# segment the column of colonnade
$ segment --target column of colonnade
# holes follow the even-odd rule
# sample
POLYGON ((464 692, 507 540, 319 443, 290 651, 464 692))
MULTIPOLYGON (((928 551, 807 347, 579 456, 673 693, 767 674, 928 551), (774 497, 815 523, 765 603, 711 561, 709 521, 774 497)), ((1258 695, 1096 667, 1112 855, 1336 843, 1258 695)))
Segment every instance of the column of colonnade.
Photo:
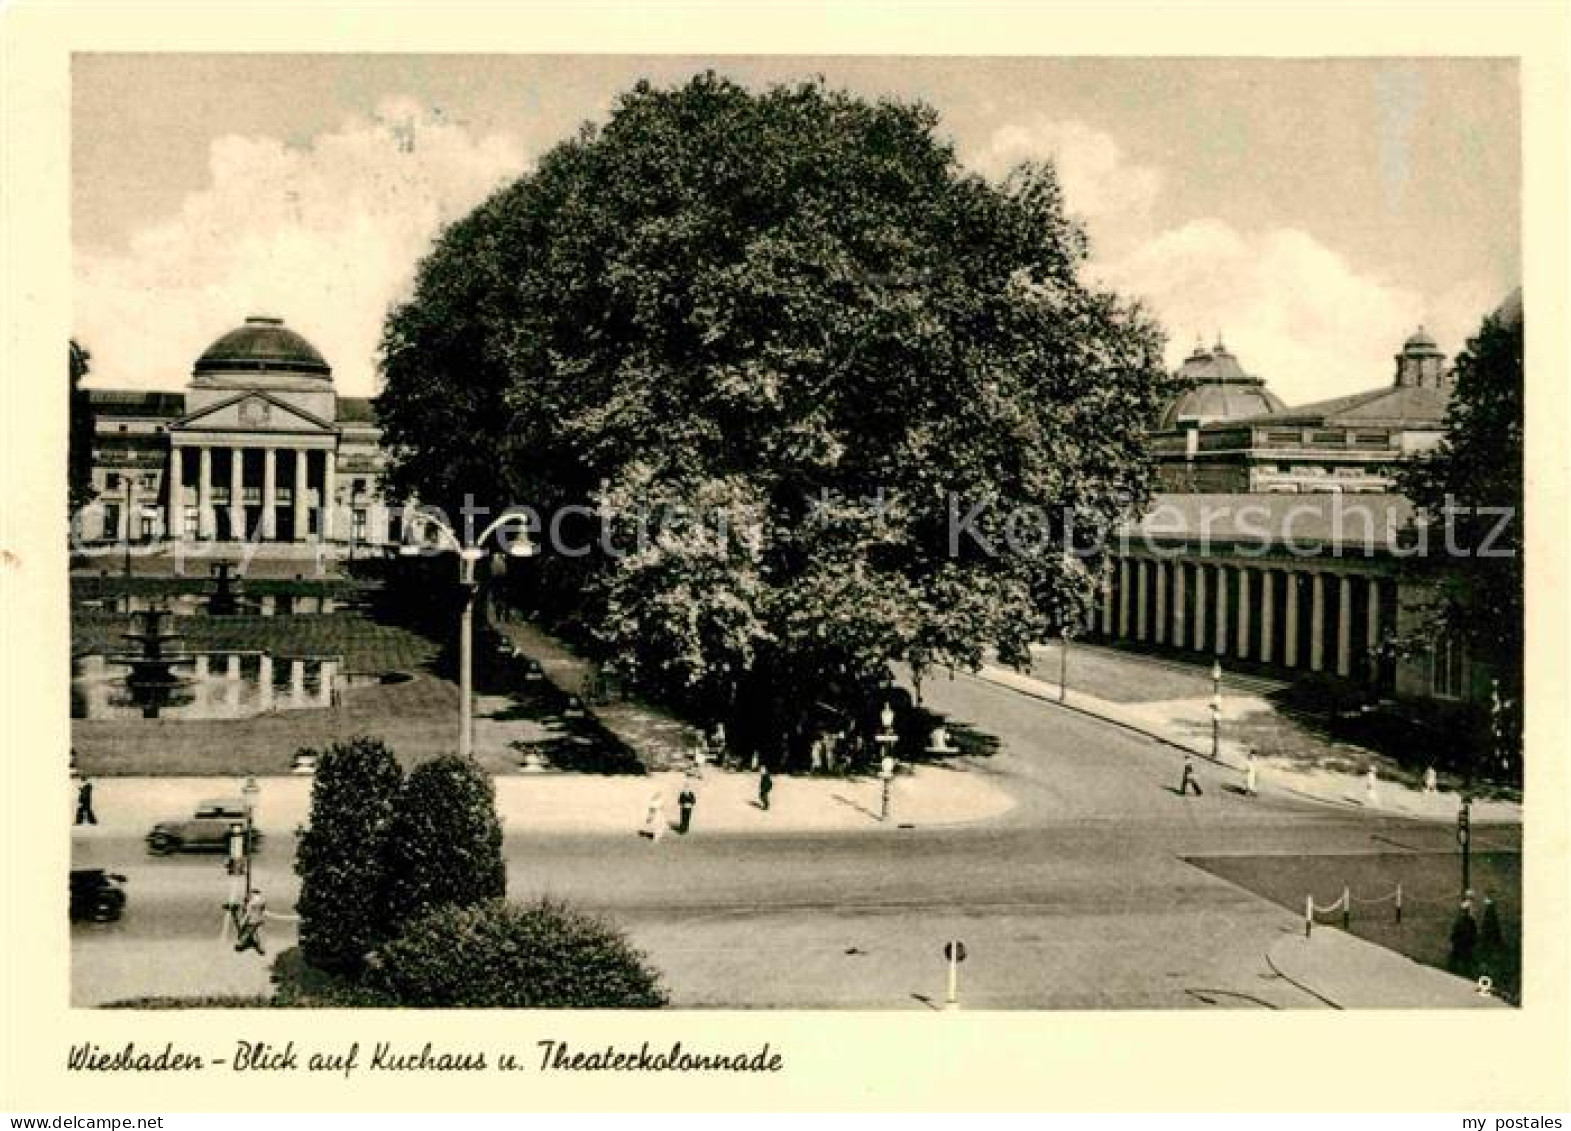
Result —
POLYGON ((1159 645, 1314 672, 1378 682, 1383 676, 1376 655, 1388 610, 1380 576, 1307 563, 1293 567, 1275 564, 1250 565, 1121 556, 1099 595, 1099 616, 1092 619, 1106 637, 1159 645))

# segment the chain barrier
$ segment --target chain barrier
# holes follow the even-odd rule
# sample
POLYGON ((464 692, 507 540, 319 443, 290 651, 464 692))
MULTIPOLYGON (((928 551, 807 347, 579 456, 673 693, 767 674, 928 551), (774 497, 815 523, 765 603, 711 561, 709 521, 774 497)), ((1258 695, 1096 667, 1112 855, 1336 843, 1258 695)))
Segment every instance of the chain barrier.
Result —
POLYGON ((1317 905, 1312 894, 1305 897, 1305 938, 1311 936, 1316 915, 1328 915, 1340 911, 1342 916, 1341 926, 1345 930, 1349 930, 1353 904, 1372 905, 1388 902, 1394 902, 1395 921, 1400 924, 1402 920, 1404 902, 1402 885, 1398 884, 1392 892, 1381 896, 1356 899, 1352 894, 1350 888, 1345 886, 1340 896, 1334 901, 1325 905, 1317 905))

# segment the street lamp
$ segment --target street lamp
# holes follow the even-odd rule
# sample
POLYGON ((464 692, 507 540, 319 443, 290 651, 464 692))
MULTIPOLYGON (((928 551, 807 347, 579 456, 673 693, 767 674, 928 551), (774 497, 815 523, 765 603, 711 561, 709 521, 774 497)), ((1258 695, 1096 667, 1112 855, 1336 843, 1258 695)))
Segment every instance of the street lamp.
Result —
POLYGON ((245 811, 244 854, 243 858, 245 893, 245 903, 248 903, 252 892, 252 861, 255 837, 255 803, 260 791, 255 775, 250 775, 246 780, 241 790, 245 811))
MULTIPOLYGON (((459 566, 459 581, 464 593, 460 625, 460 706, 459 755, 465 758, 473 758, 473 733, 472 704, 473 692, 472 657, 473 609, 478 587, 475 565, 484 557, 483 544, 496 532, 508 525, 518 525, 522 528, 523 539, 512 541, 506 548, 507 555, 517 558, 527 558, 537 551, 529 539, 528 515, 516 512, 506 513, 486 527, 473 543, 465 544, 448 524, 434 514, 423 512, 414 515, 407 527, 411 531, 417 526, 428 526, 437 530, 437 548, 456 552, 459 566)), ((427 550, 428 544, 413 544, 406 541, 400 548, 401 556, 420 556, 427 550)))
POLYGON ((132 533, 135 517, 133 513, 134 499, 134 475, 127 474, 124 479, 125 493, 124 519, 125 527, 125 533, 122 540, 124 557, 124 576, 130 578, 133 573, 132 563, 131 542, 132 533))
POLYGON ((889 814, 892 782, 895 770, 893 749, 898 740, 898 736, 894 729, 895 714, 891 705, 886 701, 880 713, 881 732, 874 737, 882 752, 880 763, 881 795, 880 821, 887 821, 889 814))
POLYGON ((1213 690, 1210 705, 1212 739, 1211 744, 1211 760, 1220 761, 1220 732, 1222 705, 1221 685, 1222 671, 1219 659, 1214 660, 1211 675, 1213 690))
POLYGON ((1062 705, 1066 700, 1067 690, 1067 658, 1073 631, 1070 626, 1066 624, 1060 630, 1061 643, 1060 658, 1059 701, 1062 705))

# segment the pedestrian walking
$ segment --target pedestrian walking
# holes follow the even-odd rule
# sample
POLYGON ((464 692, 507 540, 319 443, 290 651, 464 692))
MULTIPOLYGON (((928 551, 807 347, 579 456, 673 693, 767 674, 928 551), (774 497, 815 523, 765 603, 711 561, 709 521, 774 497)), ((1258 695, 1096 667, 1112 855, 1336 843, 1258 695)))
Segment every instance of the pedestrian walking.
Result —
POLYGON ((260 890, 253 890, 247 898, 238 923, 238 940, 234 948, 237 953, 248 949, 253 950, 260 955, 266 955, 262 945, 261 931, 267 917, 265 898, 260 890))
POLYGON ((1371 808, 1378 807, 1379 801, 1377 786, 1378 779, 1375 767, 1371 764, 1366 773, 1365 804, 1371 808))
POLYGON ((765 811, 770 811, 770 798, 773 788, 773 780, 767 765, 763 765, 760 770, 758 785, 758 806, 765 811))
POLYGON ((685 835, 690 831, 692 815, 695 808, 697 799, 695 792, 690 785, 683 787, 678 799, 679 809, 679 821, 677 829, 679 834, 685 835))
POLYGON ((662 791, 657 789, 650 797, 646 814, 645 828, 641 831, 641 835, 646 836, 656 843, 660 840, 664 831, 663 809, 664 799, 662 791))
POLYGON ((1438 776, 1435 767, 1432 765, 1425 770, 1423 789, 1426 794, 1435 794, 1438 789, 1438 776))
POLYGON ((1196 796, 1202 796, 1203 792, 1195 775, 1192 756, 1186 754, 1183 769, 1180 788, 1180 796, 1187 796, 1188 791, 1192 788, 1196 796))
POLYGON ((93 805, 93 797, 94 787, 91 779, 84 779, 79 788, 75 821, 77 825, 87 824, 96 825, 97 821, 93 805))
POLYGON ((1246 755, 1245 782, 1245 792, 1247 796, 1254 797, 1257 793, 1257 767, 1254 752, 1251 748, 1246 755))

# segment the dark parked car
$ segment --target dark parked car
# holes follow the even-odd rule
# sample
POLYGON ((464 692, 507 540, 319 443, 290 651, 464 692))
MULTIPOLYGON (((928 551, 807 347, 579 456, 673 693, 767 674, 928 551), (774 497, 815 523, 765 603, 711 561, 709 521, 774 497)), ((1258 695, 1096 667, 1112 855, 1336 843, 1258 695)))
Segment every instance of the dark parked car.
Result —
POLYGON ((113 922, 121 917, 128 897, 120 886, 126 881, 123 875, 108 872, 103 869, 75 869, 70 872, 70 896, 69 913, 71 921, 113 922))
MULTIPOLYGON (((237 825, 244 826, 246 822, 245 803, 241 799, 227 798, 202 801, 190 819, 158 822, 147 836, 146 841, 150 852, 156 855, 166 855, 178 852, 227 852, 231 827, 237 825)), ((249 850, 256 852, 261 848, 262 832, 252 827, 249 850)))

